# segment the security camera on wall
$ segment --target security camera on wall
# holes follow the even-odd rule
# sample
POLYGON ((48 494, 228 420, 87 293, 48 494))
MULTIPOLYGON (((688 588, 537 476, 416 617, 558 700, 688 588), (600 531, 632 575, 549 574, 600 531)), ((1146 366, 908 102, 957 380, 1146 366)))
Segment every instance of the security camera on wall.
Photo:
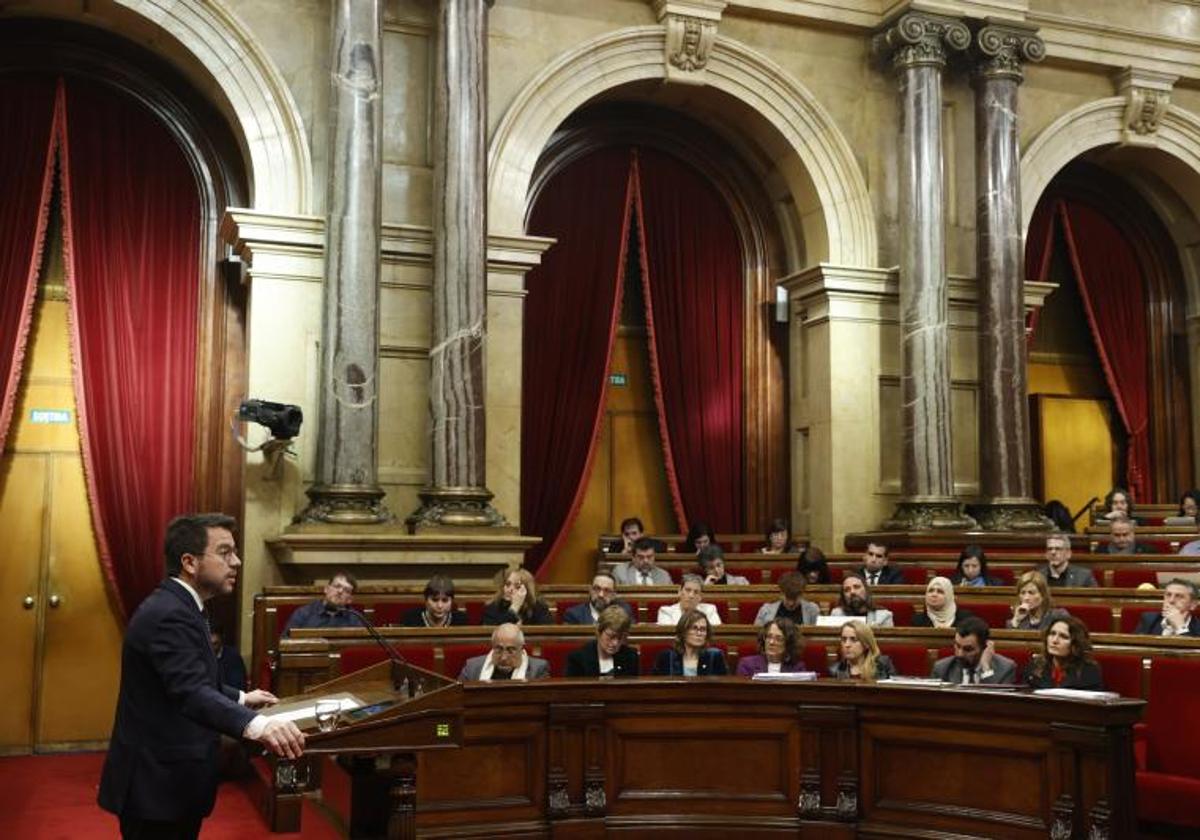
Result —
POLYGON ((279 479, 284 454, 296 456, 291 446, 293 440, 299 433, 303 420, 303 410, 297 405, 254 399, 241 402, 234 419, 234 425, 237 421, 257 423, 267 429, 272 437, 257 446, 252 446, 235 430, 234 434, 239 444, 248 452, 261 452, 268 467, 267 477, 279 479))

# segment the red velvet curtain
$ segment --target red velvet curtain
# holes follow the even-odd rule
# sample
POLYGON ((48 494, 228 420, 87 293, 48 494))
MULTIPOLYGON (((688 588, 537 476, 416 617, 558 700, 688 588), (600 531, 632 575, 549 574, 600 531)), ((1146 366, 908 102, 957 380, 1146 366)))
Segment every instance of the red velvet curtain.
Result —
POLYGON ((64 222, 76 394, 92 518, 103 566, 126 616, 163 578, 161 535, 168 519, 192 508, 195 398, 199 294, 200 202, 198 185, 180 148, 159 120, 137 103, 93 82, 73 79, 67 83, 62 161, 64 222))
POLYGON ((619 316, 629 218, 630 152, 626 149, 609 148, 598 151, 570 164, 543 188, 528 227, 530 234, 555 237, 559 242, 546 252, 540 265, 527 275, 523 348, 521 515, 523 532, 542 537, 542 543, 527 553, 525 566, 537 571, 554 554, 576 516, 584 494, 603 413, 610 357, 619 316))
POLYGON ((13 75, 0 77, 0 137, 0 204, 0 386, 3 390, 0 408, 0 448, 2 452, 12 416, 32 314, 53 183, 54 163, 52 126, 56 100, 56 84, 53 78, 13 75))
POLYGON ((1094 206, 1066 198, 1056 204, 1069 256, 1104 373, 1127 434, 1126 478, 1135 499, 1148 500, 1153 483, 1149 441, 1148 344, 1145 283, 1133 247, 1117 225, 1094 206))
POLYGON ((737 234, 724 200, 701 174, 667 153, 642 148, 636 166, 638 188, 635 203, 642 244, 642 278, 645 291, 651 367, 670 488, 680 527, 686 529, 689 521, 704 521, 720 532, 739 532, 745 528, 743 509, 743 263, 737 234))
MULTIPOLYGON (((1056 214, 1054 201, 1041 201, 1036 207, 1026 236, 1025 259, 1025 279, 1031 282, 1046 282, 1053 244, 1054 225, 1056 214)), ((1027 318, 1028 337, 1031 342, 1039 320, 1041 311, 1040 307, 1034 309, 1027 318)))

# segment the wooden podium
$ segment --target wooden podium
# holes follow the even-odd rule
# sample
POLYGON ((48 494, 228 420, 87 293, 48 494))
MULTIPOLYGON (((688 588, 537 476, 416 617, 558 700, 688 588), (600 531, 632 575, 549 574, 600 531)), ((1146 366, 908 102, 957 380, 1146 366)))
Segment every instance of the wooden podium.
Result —
POLYGON ((269 757, 271 770, 264 811, 273 832, 292 832, 300 830, 301 799, 306 792, 320 786, 320 757, 333 754, 353 780, 350 820, 350 837, 415 838, 417 752, 459 748, 463 738, 463 685, 435 673, 404 663, 387 661, 316 686, 303 693, 285 698, 267 714, 289 714, 306 733, 305 756, 297 761, 269 757), (321 733, 313 713, 317 699, 351 697, 356 707, 341 712, 335 730, 321 733))

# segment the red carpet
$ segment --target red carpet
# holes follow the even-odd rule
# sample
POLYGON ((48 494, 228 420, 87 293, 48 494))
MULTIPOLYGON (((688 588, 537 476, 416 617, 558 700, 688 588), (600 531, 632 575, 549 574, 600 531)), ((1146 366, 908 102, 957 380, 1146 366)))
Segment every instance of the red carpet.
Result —
MULTIPOLYGON (((119 837, 117 819, 96 806, 96 793, 104 757, 103 753, 70 754, 0 758, 0 837, 24 840, 86 840, 119 837)), ((214 813, 203 822, 201 840, 240 840, 244 838, 272 837, 311 840, 326 840, 340 836, 311 804, 305 803, 302 820, 303 832, 288 834, 271 834, 258 811, 248 783, 226 783, 221 786, 214 813)))

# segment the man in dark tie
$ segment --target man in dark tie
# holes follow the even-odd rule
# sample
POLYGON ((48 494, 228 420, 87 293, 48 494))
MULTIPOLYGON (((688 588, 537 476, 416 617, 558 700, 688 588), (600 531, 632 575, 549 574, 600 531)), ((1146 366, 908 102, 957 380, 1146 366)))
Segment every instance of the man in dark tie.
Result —
POLYGON ((122 672, 114 726, 99 789, 99 806, 119 816, 122 836, 127 839, 180 840, 198 837, 202 819, 212 811, 216 796, 220 734, 257 741, 282 757, 299 758, 305 738, 292 721, 264 717, 252 710, 276 702, 276 698, 264 690, 246 691, 222 684, 203 611, 204 602, 216 595, 232 593, 241 563, 233 536, 234 520, 222 514, 195 514, 178 517, 168 524, 165 543, 167 579, 140 604, 127 626, 122 652, 122 672))
POLYGON ((889 566, 888 550, 885 545, 869 541, 863 556, 863 566, 861 570, 861 576, 869 587, 873 588, 878 585, 897 585, 905 583, 900 569, 889 566))
POLYGON ((933 666, 932 677, 949 683, 966 685, 979 684, 997 685, 1015 683, 1016 665, 1014 661, 995 652, 988 625, 980 618, 972 616, 961 622, 956 632, 954 645, 955 655, 941 659, 933 666))

